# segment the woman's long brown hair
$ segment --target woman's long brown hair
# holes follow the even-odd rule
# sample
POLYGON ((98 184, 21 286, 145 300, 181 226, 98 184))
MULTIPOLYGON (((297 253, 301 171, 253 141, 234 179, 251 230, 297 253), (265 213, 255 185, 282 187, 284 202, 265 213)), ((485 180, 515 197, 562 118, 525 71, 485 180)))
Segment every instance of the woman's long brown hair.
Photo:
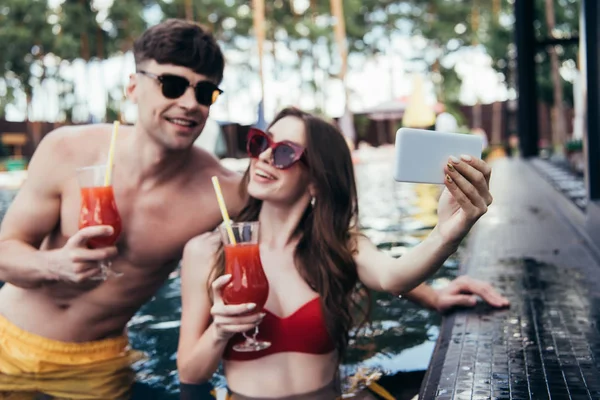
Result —
MULTIPOLYGON (((307 206, 294 235, 300 238, 295 251, 296 266, 304 280, 320 295, 322 308, 329 333, 336 346, 340 362, 344 358, 349 339, 349 333, 352 328, 365 322, 369 312, 369 300, 364 307, 361 296, 365 292, 359 289, 359 282, 357 268, 353 258, 356 243, 358 210, 357 195, 351 154, 341 132, 333 125, 319 118, 295 108, 286 108, 277 115, 272 124, 285 117, 293 117, 301 119, 304 123, 306 135, 306 158, 311 181, 317 192, 314 206, 307 206), (361 314, 362 318, 355 319, 361 314)), ((235 220, 240 221, 257 221, 263 202, 250 196, 245 206, 235 220)), ((209 284, 224 273, 224 256, 221 250, 218 255, 209 280, 209 284)), ((241 189, 245 195, 249 176, 248 168, 241 189)))

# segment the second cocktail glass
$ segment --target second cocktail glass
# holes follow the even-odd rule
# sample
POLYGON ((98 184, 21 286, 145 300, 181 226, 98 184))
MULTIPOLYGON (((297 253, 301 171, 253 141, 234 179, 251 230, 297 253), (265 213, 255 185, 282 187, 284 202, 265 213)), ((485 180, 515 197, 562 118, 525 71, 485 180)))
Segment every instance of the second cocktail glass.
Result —
MULTIPOLYGON (((224 245, 225 257, 225 274, 231 274, 231 281, 223 288, 222 297, 225 304, 237 304, 252 303, 256 304, 255 311, 261 312, 267 300, 269 293, 269 285, 261 263, 258 240, 259 234, 259 222, 240 222, 231 224, 231 230, 237 243, 233 244, 225 226, 219 228, 224 245)), ((256 340, 259 330, 257 326, 252 337, 243 334, 247 341, 233 346, 233 350, 241 352, 259 351, 267 348, 271 345, 269 342, 256 340)))

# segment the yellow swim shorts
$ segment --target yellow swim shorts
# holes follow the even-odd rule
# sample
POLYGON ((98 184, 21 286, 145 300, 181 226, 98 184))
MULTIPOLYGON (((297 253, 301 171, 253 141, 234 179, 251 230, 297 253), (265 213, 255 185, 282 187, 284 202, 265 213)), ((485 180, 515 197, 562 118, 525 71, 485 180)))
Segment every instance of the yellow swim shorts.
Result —
POLYGON ((42 393, 58 400, 74 399, 111 400, 128 399, 135 379, 135 374, 130 365, 142 358, 141 353, 130 349, 127 336, 82 343, 71 343, 52 340, 24 331, 0 315, 0 400, 34 400, 42 393))

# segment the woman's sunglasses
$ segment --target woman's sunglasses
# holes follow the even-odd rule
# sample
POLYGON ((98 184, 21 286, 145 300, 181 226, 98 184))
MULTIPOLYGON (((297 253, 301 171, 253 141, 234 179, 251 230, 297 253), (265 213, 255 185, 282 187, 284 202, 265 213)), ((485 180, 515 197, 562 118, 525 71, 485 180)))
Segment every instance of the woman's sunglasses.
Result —
POLYGON ((201 81, 192 86, 189 80, 181 76, 170 74, 157 75, 141 70, 137 71, 137 72, 155 80, 160 84, 163 96, 169 99, 176 99, 180 97, 184 94, 188 87, 192 87, 194 89, 195 97, 198 103, 205 106, 210 106, 216 101, 218 97, 223 91, 210 81, 201 81))
POLYGON ((274 142, 267 134, 262 131, 255 128, 250 128, 247 141, 247 153, 252 158, 257 158, 265 151, 270 148, 272 150, 271 157, 273 166, 278 169, 285 169, 289 168, 295 163, 302 160, 305 160, 304 154, 305 148, 299 145, 289 141, 274 142))

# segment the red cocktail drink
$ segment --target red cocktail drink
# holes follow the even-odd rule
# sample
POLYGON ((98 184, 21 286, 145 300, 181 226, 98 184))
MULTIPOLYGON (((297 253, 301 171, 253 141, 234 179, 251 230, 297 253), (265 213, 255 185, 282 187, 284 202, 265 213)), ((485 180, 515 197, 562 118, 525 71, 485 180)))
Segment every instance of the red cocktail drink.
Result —
POLYGON ((88 241, 88 245, 93 248, 98 248, 112 246, 115 244, 121 232, 122 227, 121 222, 121 218, 117 209, 112 186, 102 186, 98 187, 85 187, 81 189, 81 207, 79 221, 79 228, 81 229, 90 226, 105 225, 109 225, 113 227, 114 233, 110 236, 92 238, 88 241))
MULTIPOLYGON (((93 237, 87 241, 87 245, 91 248, 100 248, 114 246, 122 230, 122 225, 121 218, 116 203, 112 183, 112 179, 107 179, 107 169, 106 165, 95 165, 85 167, 77 168, 77 177, 80 189, 81 199, 79 221, 79 229, 94 226, 105 225, 113 227, 114 231, 112 235, 93 237)), ((121 272, 114 271, 111 267, 111 260, 104 260, 99 262, 100 267, 102 271, 102 275, 90 279, 106 279, 108 275, 117 276, 122 276, 121 272)))
MULTIPOLYGON (((225 259, 225 274, 231 274, 231 280, 223 289, 221 294, 224 304, 242 304, 253 303, 257 306, 249 312, 255 313, 262 310, 267 300, 269 293, 269 285, 261 262, 259 248, 259 222, 241 222, 219 227, 224 245, 225 259)), ((241 352, 259 351, 268 348, 271 344, 265 341, 257 340, 258 326, 256 326, 252 337, 243 334, 247 341, 233 346, 233 350, 241 352)))
POLYGON ((225 273, 232 275, 231 281, 223 290, 222 295, 223 299, 226 304, 235 304, 252 303, 256 304, 256 310, 260 312, 267 300, 269 292, 269 285, 263 270, 260 257, 258 244, 244 243, 234 245, 225 245, 225 273))

